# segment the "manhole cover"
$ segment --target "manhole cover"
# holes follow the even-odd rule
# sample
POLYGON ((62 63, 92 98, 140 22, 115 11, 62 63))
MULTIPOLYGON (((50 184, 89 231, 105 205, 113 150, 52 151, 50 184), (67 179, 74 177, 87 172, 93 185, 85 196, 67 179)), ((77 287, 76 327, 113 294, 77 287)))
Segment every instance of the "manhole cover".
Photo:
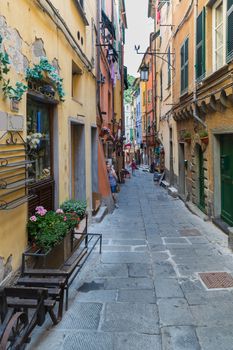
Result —
POLYGON ((179 231, 181 236, 201 236, 201 233, 196 229, 184 229, 179 231))
POLYGON ((208 289, 221 288, 232 288, 233 286, 233 278, 229 273, 225 272, 212 272, 210 273, 199 273, 199 275, 202 280, 208 289))

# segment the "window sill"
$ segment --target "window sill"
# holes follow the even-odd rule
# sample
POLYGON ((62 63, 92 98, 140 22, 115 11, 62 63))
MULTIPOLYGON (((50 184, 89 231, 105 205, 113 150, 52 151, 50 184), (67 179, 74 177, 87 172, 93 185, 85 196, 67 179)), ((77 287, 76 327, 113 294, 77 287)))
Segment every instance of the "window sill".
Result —
POLYGON ((186 97, 187 95, 188 97, 188 88, 180 92, 180 99, 182 99, 186 97))
POLYGON ((73 97, 72 96, 72 100, 77 103, 81 106, 83 106, 83 102, 82 104, 77 98, 73 97))

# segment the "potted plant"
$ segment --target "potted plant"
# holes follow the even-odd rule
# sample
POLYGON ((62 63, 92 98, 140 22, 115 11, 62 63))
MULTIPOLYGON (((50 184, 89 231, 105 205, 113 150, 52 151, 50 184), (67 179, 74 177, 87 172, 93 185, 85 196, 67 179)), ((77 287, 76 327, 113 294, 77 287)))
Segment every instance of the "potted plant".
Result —
POLYGON ((72 232, 77 221, 73 221, 70 215, 64 213, 60 208, 56 212, 52 211, 47 211, 43 206, 37 206, 35 212, 35 214, 30 217, 27 225, 28 229, 29 240, 32 244, 31 249, 31 256, 32 256, 36 257, 35 266, 37 268, 41 267, 48 268, 59 268, 63 263, 71 255, 72 247, 72 232))
POLYGON ((187 131, 185 131, 183 137, 185 142, 187 143, 191 143, 191 133, 187 131))
POLYGON ((203 142, 204 144, 208 144, 209 140, 208 136, 208 132, 205 130, 201 130, 199 133, 199 135, 202 143, 203 142))
POLYGON ((79 232, 83 233, 86 229, 86 220, 87 216, 86 211, 87 205, 86 201, 78 200, 68 200, 64 202, 63 202, 61 206, 59 207, 65 212, 63 213, 71 215, 71 217, 76 217, 77 223, 77 225, 76 225, 79 230, 79 232))

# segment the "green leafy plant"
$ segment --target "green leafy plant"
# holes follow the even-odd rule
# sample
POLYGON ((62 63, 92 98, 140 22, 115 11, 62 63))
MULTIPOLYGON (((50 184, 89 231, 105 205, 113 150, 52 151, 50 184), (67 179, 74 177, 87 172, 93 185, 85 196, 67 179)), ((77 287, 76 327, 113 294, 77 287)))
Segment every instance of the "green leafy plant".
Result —
POLYGON ((57 212, 52 211, 48 211, 41 206, 36 208, 35 215, 31 216, 29 219, 27 227, 28 229, 29 238, 31 241, 33 243, 44 252, 48 251, 53 247, 62 241, 62 240, 70 230, 75 226, 76 222, 71 222, 70 218, 60 210, 56 211, 57 212))
POLYGON ((191 139, 191 133, 187 131, 185 131, 183 135, 184 139, 191 139))
POLYGON ((28 68, 26 72, 26 79, 27 81, 32 80, 43 80, 44 74, 47 73, 49 78, 52 82, 57 91, 58 94, 61 101, 64 101, 64 97, 65 95, 63 87, 63 80, 59 75, 56 68, 50 63, 46 57, 42 57, 39 64, 34 64, 34 68, 28 68))
POLYGON ((199 135, 201 139, 202 138, 208 137, 208 132, 206 130, 203 130, 199 131, 199 135))
POLYGON ((19 101, 21 100, 23 95, 27 89, 27 86, 21 82, 16 82, 16 83, 15 87, 11 86, 10 79, 5 76, 10 72, 10 61, 9 56, 7 52, 3 51, 2 44, 2 38, 0 35, 0 82, 2 82, 2 90, 5 97, 9 97, 11 100, 15 100, 19 101))
POLYGON ((63 202, 61 206, 60 206, 62 210, 66 213, 71 213, 75 212, 80 219, 81 221, 84 217, 86 212, 87 205, 86 201, 76 200, 66 200, 68 201, 63 202))

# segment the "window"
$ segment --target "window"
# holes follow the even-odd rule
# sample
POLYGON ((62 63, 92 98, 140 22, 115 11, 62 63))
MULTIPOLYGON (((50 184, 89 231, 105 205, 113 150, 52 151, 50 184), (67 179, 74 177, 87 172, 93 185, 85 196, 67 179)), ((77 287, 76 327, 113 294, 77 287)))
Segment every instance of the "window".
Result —
POLYGON ((189 43, 189 39, 187 38, 184 42, 182 46, 180 51, 181 67, 181 94, 182 94, 188 91, 188 55, 189 43))
POLYGON ((52 176, 51 161, 52 156, 51 147, 51 120, 49 110, 47 105, 41 104, 33 101, 29 101, 27 108, 27 131, 29 144, 32 143, 30 155, 30 159, 33 161, 31 166, 28 170, 29 177, 35 178, 36 181, 48 179, 52 176))
POLYGON ((232 58, 233 60, 233 0, 227 0, 227 36, 226 34, 227 39, 226 52, 227 57, 227 62, 229 62, 232 58))
POLYGON ((224 41, 225 43, 224 36, 224 18, 223 1, 219 1, 221 2, 217 2, 213 10, 213 29, 214 27, 213 43, 214 63, 213 61, 214 69, 215 70, 216 70, 223 66, 225 62, 225 53, 224 55, 225 48, 224 41))
POLYGON ((162 69, 160 72, 160 92, 161 102, 163 99, 163 80, 162 69))
POLYGON ((152 99, 152 90, 149 90, 148 93, 148 103, 151 103, 152 99))
POLYGON ((230 62, 233 58, 233 0, 220 0, 213 6, 213 45, 213 69, 216 70, 222 67, 226 63, 230 62))
POLYGON ((82 72, 80 68, 72 61, 72 97, 79 102, 83 101, 82 100, 82 72))
POLYGON ((204 77, 205 73, 205 8, 204 8, 197 18, 196 23, 197 30, 196 41, 196 79, 200 80, 204 77))
POLYGON ((167 58, 168 66, 167 75, 168 73, 167 78, 167 83, 169 88, 171 84, 171 57, 170 46, 168 49, 167 58))
POLYGON ((146 93, 147 92, 143 91, 143 106, 147 105, 146 104, 146 93))

